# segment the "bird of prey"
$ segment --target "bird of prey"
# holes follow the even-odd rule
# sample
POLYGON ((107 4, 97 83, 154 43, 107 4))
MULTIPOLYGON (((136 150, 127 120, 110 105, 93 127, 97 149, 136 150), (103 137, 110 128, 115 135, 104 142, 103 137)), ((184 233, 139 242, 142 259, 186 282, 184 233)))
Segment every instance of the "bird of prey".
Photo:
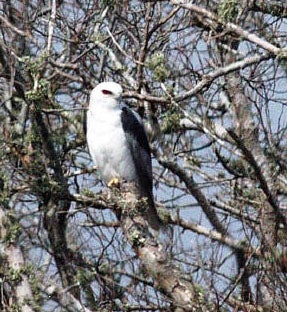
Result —
POLYGON ((118 83, 112 82, 102 82, 93 89, 90 96, 89 108, 87 114, 87 141, 90 154, 94 162, 98 167, 102 180, 110 186, 115 181, 120 181, 133 182, 135 185, 141 198, 147 198, 148 207, 143 216, 148 223, 154 230, 158 230, 160 226, 160 222, 155 207, 153 196, 153 192, 151 156, 149 145, 146 133, 140 117, 133 111, 126 106, 120 104, 122 92, 122 88, 118 83))

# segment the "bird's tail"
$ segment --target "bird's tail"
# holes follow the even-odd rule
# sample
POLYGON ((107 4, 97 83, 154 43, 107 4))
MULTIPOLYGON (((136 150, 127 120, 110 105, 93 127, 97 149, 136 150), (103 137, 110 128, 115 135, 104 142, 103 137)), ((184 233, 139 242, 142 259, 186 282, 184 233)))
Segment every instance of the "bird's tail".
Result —
POLYGON ((148 198, 147 203, 148 207, 147 207, 145 212, 143 215, 144 219, 146 220, 148 224, 153 230, 158 231, 161 229, 162 225, 162 223, 158 215, 153 198, 148 198))

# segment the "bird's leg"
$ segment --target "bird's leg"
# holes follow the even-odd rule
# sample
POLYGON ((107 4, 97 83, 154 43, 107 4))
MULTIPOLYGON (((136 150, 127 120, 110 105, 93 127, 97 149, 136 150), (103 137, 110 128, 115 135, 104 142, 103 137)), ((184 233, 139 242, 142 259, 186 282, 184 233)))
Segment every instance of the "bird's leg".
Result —
POLYGON ((115 177, 113 178, 109 181, 107 185, 108 185, 109 188, 119 188, 120 184, 120 182, 119 178, 115 177))

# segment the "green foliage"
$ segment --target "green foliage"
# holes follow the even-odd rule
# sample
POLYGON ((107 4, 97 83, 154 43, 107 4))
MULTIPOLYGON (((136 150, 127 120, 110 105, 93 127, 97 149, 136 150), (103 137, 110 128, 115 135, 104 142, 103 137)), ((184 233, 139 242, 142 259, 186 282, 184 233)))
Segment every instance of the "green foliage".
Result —
POLYGON ((258 199, 258 193, 257 189, 253 188, 255 189, 249 189, 245 188, 247 189, 243 189, 242 193, 242 197, 243 197, 249 200, 250 202, 250 200, 254 200, 258 199))
POLYGON ((238 174, 243 175, 249 175, 251 174, 250 167, 248 167, 245 161, 245 160, 238 158, 234 158, 236 159, 231 159, 228 164, 232 170, 236 171, 238 174))
POLYGON ((165 134, 169 134, 175 132, 176 132, 181 128, 180 124, 181 114, 177 112, 168 111, 163 117, 163 118, 161 122, 161 132, 165 134))
POLYGON ((9 281, 13 283, 17 283, 16 284, 22 281, 22 273, 21 269, 18 269, 10 268, 7 275, 9 281))
POLYGON ((36 131, 35 127, 32 127, 29 132, 28 131, 26 137, 26 141, 27 143, 36 144, 41 144, 41 138, 38 132, 39 131, 36 131))
POLYGON ((26 268, 25 273, 29 276, 29 280, 31 287, 33 295, 33 302, 31 302, 35 311, 42 311, 42 309, 41 307, 43 303, 43 297, 42 297, 40 285, 39 280, 35 273, 35 268, 31 265, 27 265, 26 268))
POLYGON ((205 294, 205 290, 202 286, 198 285, 196 285, 195 284, 194 289, 197 294, 197 298, 200 303, 201 301, 204 302, 205 300, 204 296, 205 294))
POLYGON ((118 2, 115 0, 103 0, 103 4, 104 6, 108 6, 112 8, 114 7, 114 5, 118 2))
POLYGON ((191 155, 192 156, 186 155, 185 156, 185 160, 186 168, 193 169, 195 168, 193 167, 201 168, 202 164, 200 159, 191 155))
POLYGON ((23 65, 23 69, 29 73, 32 76, 34 84, 32 89, 26 91, 26 96, 28 100, 33 101, 37 101, 46 99, 48 97, 49 93, 50 84, 48 80, 44 78, 39 78, 41 77, 46 65, 48 55, 45 53, 41 53, 38 57, 34 57, 26 56, 21 58, 20 61, 21 61, 23 65))
POLYGON ((8 214, 7 218, 4 225, 6 229, 6 233, 4 239, 3 239, 4 241, 8 246, 15 243, 19 237, 22 231, 22 229, 18 221, 14 215, 10 214, 8 214))
POLYGON ((45 193, 50 192, 50 185, 48 177, 44 172, 35 182, 33 185, 33 191, 34 189, 37 193, 39 192, 41 194, 45 193))
POLYGON ((95 42, 100 42, 104 41, 106 37, 104 33, 98 32, 94 32, 92 36, 92 40, 95 42))
POLYGON ((141 246, 145 243, 145 239, 142 234, 142 233, 138 231, 134 231, 131 235, 131 239, 133 247, 134 246, 141 246))
POLYGON ((157 210, 158 215, 160 219, 164 225, 168 225, 168 223, 170 219, 170 214, 168 210, 163 206, 158 206, 156 210, 157 210))
POLYGON ((155 81, 159 81, 162 82, 166 80, 170 75, 170 70, 165 57, 163 53, 162 52, 158 52, 154 54, 153 54, 147 63, 147 67, 151 70, 152 70, 153 78, 155 81))
POLYGON ((37 87, 32 90, 28 90, 26 93, 27 99, 31 101, 36 101, 43 100, 47 99, 49 92, 49 90, 50 82, 43 78, 41 79, 39 79, 37 87))
MULTIPOLYGON (((97 274, 96 270, 94 269, 92 272, 84 269, 80 269, 80 267, 77 271, 77 275, 75 281, 76 282, 78 282, 81 286, 85 288, 89 286, 95 279, 95 277, 97 274)), ((92 269, 91 267, 90 269, 92 269)))
POLYGON ((34 77, 39 74, 43 67, 46 62, 47 58, 47 54, 45 53, 43 53, 38 56, 39 57, 25 56, 20 59, 21 63, 22 61, 23 68, 26 72, 27 71, 34 77))
MULTIPOLYGON (((12 285, 13 285, 17 284, 21 282, 23 278, 23 274, 29 277, 29 283, 30 283, 33 294, 33 301, 32 298, 25 298, 25 303, 28 305, 33 306, 34 311, 42 311, 41 305, 43 304, 43 297, 42 299, 41 291, 39 285, 39 281, 36 277, 35 272, 35 268, 31 265, 30 264, 22 267, 18 269, 10 268, 7 273, 6 271, 5 277, 8 282, 12 285)), ((12 311, 22 311, 17 305, 13 305, 12 311)))
POLYGON ((238 6, 239 2, 235 0, 222 0, 218 6, 218 16, 220 21, 225 23, 230 22, 234 22, 234 21, 238 14, 238 6))
POLYGON ((10 308, 10 311, 13 312, 22 312, 22 307, 20 307, 17 303, 13 303, 10 308))
POLYGON ((94 192, 90 189, 86 188, 82 188, 84 189, 81 189, 81 194, 88 197, 95 198, 96 196, 94 192))
POLYGON ((7 186, 7 177, 5 173, 1 171, 0 172, 0 205, 4 207, 4 208, 8 208, 9 204, 9 192, 7 186))

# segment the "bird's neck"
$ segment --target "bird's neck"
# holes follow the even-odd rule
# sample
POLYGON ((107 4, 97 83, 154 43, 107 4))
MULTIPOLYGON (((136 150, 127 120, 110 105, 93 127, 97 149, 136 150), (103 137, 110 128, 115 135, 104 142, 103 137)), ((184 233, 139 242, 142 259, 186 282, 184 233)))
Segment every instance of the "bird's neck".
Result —
POLYGON ((90 105, 89 110, 92 114, 108 114, 117 113, 121 110, 119 104, 117 100, 113 100, 105 101, 101 100, 100 102, 96 103, 96 105, 90 105))

